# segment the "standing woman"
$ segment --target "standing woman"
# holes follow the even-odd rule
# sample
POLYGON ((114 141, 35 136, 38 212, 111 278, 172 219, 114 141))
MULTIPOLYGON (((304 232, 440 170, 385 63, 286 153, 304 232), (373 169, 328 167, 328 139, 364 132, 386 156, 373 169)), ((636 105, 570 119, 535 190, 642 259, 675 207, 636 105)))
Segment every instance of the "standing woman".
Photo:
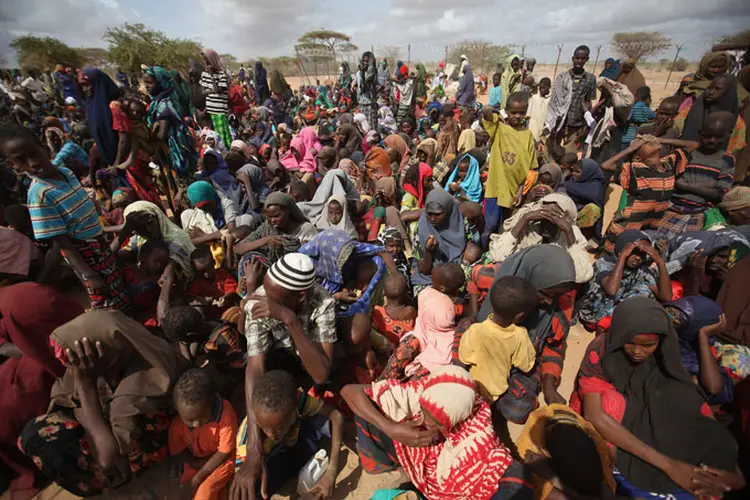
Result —
POLYGON ((507 63, 504 71, 501 77, 501 85, 503 98, 501 101, 501 109, 505 109, 508 96, 515 92, 519 91, 522 81, 522 73, 520 70, 521 65, 520 58, 517 54, 512 54, 507 59, 507 63))
POLYGON ((117 158, 118 140, 117 132, 113 128, 112 112, 109 104, 120 96, 120 90, 114 82, 107 74, 96 68, 84 68, 79 75, 79 82, 85 97, 86 115, 89 130, 103 159, 111 166, 115 164, 117 158))
POLYGON ((375 56, 372 52, 365 52, 362 56, 355 82, 357 89, 357 99, 361 112, 366 116, 368 123, 373 124, 378 123, 378 109, 377 105, 378 89, 378 73, 375 56))
POLYGON ((168 72, 163 67, 155 66, 147 69, 144 76, 144 84, 152 97, 152 101, 148 110, 147 123, 155 132, 157 138, 168 145, 171 166, 177 174, 178 184, 186 186, 198 163, 198 155, 196 149, 195 140, 183 120, 173 98, 173 82, 168 72))
POLYGON ((187 362, 166 341, 153 335, 142 325, 121 312, 94 310, 84 314, 56 329, 51 336, 51 340, 64 357, 67 368, 52 388, 51 403, 47 413, 30 421, 19 438, 19 448, 40 467, 43 474, 71 493, 81 496, 92 496, 102 493, 105 488, 116 488, 131 480, 132 476, 169 457, 168 432, 173 405, 171 391, 187 362))
POLYGON ((270 91, 267 79, 267 72, 260 60, 255 63, 255 100, 257 105, 263 105, 266 100, 270 98, 270 91))
POLYGON ((228 79, 226 71, 220 58, 216 51, 212 49, 204 49, 202 55, 206 68, 201 77, 201 85, 203 86, 206 97, 206 109, 211 118, 214 130, 221 136, 222 140, 226 145, 231 144, 232 137, 228 122, 228 79))

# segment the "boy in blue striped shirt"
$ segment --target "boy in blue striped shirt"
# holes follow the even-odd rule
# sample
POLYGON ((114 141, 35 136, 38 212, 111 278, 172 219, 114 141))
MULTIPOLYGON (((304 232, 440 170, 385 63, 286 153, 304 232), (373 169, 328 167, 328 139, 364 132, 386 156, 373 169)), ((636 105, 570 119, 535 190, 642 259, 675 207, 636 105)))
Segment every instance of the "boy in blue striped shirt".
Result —
POLYGON ((651 98, 650 87, 644 86, 637 89, 635 97, 635 103, 632 109, 629 121, 629 127, 622 140, 622 150, 626 149, 635 138, 640 127, 645 124, 656 118, 656 113, 650 107, 652 101, 651 98))
POLYGON ((62 166, 53 165, 46 150, 30 130, 22 126, 10 125, 0 130, 0 150, 15 170, 26 174, 31 180, 27 195, 27 203, 36 240, 49 239, 60 252, 73 269, 87 290, 92 308, 124 309, 128 304, 124 284, 112 253, 102 235, 103 231, 95 205, 89 197, 72 171, 62 166))

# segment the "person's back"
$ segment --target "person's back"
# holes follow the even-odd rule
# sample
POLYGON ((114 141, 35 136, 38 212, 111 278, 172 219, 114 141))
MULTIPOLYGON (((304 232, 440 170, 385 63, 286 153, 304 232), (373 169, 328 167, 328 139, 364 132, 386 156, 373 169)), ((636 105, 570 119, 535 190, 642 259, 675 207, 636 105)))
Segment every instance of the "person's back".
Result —
POLYGON ((537 304, 536 293, 533 287, 523 279, 513 276, 507 276, 498 280, 493 286, 489 295, 493 308, 493 314, 483 322, 471 326, 462 336, 459 347, 459 359, 463 364, 468 365, 470 373, 477 383, 481 395, 491 405, 508 390, 508 379, 513 368, 528 373, 533 367, 536 360, 536 351, 528 335, 528 330, 520 325, 537 304))
POLYGON ((651 100, 650 87, 645 86, 638 89, 635 96, 636 100, 629 117, 629 125, 627 130, 622 139, 622 145, 623 149, 627 147, 632 142, 641 126, 656 118, 656 113, 650 108, 651 100))
POLYGON ((493 77, 493 85, 490 89, 489 94, 489 106, 499 111, 501 107, 502 97, 501 75, 498 73, 494 73, 492 79, 493 77))

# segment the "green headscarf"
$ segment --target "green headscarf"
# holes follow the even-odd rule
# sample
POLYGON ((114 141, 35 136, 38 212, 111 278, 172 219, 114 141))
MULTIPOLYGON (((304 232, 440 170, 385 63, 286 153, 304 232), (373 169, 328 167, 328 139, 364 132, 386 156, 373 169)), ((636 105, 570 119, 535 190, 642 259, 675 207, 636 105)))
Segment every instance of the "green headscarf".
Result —
POLYGON ((426 71, 424 65, 421 63, 417 63, 416 67, 417 69, 417 75, 415 79, 415 98, 418 99, 425 97, 427 93, 426 82, 426 71))
POLYGON ((516 74, 516 73, 512 68, 511 64, 514 59, 522 59, 518 54, 512 54, 506 59, 506 63, 504 71, 501 77, 501 96, 502 94, 501 108, 505 110, 505 104, 509 95, 517 90, 518 90, 520 82, 518 79, 511 84, 511 81, 516 74))
POLYGON ((173 82, 176 100, 178 101, 180 111, 184 112, 183 117, 192 115, 193 110, 191 108, 192 104, 190 98, 190 93, 188 83, 184 80, 179 72, 175 70, 170 70, 169 74, 173 82))

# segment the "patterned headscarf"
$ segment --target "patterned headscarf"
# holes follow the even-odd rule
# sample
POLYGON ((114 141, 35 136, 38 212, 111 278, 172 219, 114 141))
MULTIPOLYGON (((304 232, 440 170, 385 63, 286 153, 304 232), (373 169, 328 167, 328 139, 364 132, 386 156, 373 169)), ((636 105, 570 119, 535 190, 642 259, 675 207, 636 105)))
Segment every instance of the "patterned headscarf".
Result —
POLYGON ((430 413, 443 427, 447 431, 451 430, 471 415, 475 399, 475 384, 469 373, 463 368, 456 366, 448 366, 435 371, 427 377, 423 385, 424 389, 419 399, 420 407, 430 413))

